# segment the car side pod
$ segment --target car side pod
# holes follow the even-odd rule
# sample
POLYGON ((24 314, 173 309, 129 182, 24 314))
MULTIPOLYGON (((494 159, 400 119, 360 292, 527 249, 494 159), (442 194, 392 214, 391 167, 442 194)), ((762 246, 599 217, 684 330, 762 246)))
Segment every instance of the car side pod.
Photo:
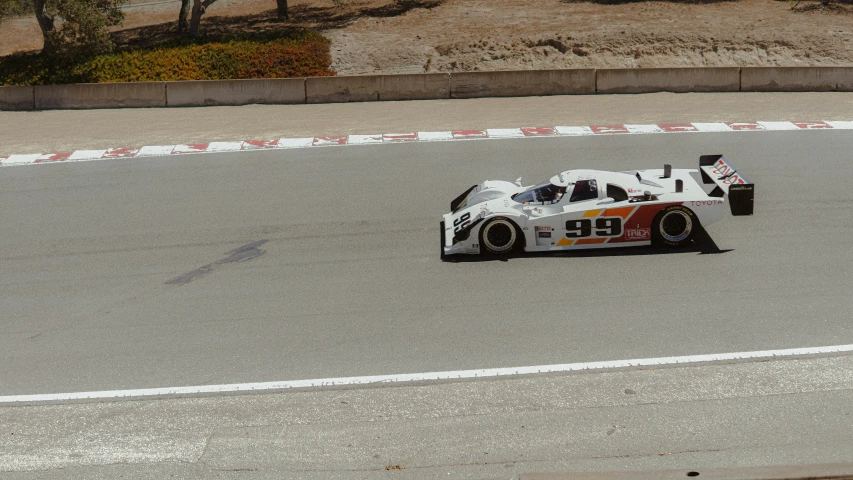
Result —
POLYGON ((753 215, 754 207, 754 198, 755 184, 738 172, 722 154, 700 156, 700 170, 704 184, 715 184, 716 186, 709 196, 714 197, 728 196, 732 216, 742 216, 753 215))

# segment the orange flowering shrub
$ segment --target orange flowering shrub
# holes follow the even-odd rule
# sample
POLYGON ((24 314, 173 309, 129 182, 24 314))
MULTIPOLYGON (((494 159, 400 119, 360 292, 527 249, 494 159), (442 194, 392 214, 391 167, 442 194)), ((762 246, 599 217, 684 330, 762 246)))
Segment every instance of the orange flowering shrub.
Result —
POLYGON ((0 58, 0 85, 14 85, 80 83, 235 79, 300 77, 307 76, 330 76, 336 74, 331 68, 330 41, 319 34, 311 32, 295 38, 267 40, 239 40, 172 46, 141 50, 134 50, 102 55, 77 62, 70 61, 65 63, 54 60, 49 61, 39 56, 13 56, 0 58))

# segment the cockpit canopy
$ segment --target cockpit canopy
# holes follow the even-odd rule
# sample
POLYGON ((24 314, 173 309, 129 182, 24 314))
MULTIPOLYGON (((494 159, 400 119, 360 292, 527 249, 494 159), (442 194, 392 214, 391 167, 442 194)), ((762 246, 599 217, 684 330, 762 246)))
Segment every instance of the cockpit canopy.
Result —
POLYGON ((514 196, 513 200, 519 203, 526 204, 536 203, 537 204, 550 204, 559 202, 566 191, 566 186, 558 186, 548 182, 530 188, 514 196))

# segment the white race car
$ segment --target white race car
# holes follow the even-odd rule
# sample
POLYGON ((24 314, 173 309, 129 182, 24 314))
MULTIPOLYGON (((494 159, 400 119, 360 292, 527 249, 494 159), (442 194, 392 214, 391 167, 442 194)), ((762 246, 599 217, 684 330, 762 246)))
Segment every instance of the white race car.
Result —
POLYGON ((520 178, 514 183, 503 181, 488 181, 470 188, 451 203, 451 212, 444 215, 441 224, 441 256, 484 253, 500 255, 516 251, 536 252, 646 245, 678 247, 687 244, 700 229, 722 219, 727 199, 733 215, 753 215, 754 186, 721 155, 702 155, 699 169, 673 169, 668 164, 662 169, 616 172, 593 170, 571 170, 560 173, 540 185, 522 187, 520 178), (703 184, 716 185, 709 194, 692 175, 701 174, 703 184))

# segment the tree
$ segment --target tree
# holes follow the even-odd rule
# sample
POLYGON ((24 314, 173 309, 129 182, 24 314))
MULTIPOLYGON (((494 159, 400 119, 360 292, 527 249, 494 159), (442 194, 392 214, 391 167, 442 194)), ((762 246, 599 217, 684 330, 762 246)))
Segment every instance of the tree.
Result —
MULTIPOLYGON (((190 36, 196 36, 199 30, 201 17, 209 6, 216 2, 216 0, 193 0, 190 21, 187 20, 190 12, 190 0, 181 0, 181 8, 179 14, 177 29, 179 33, 184 33, 188 32, 190 36)), ((289 19, 288 10, 288 0, 276 0, 277 4, 278 19, 289 19)))
POLYGON ((109 52, 114 48, 107 27, 120 24, 124 17, 121 6, 124 0, 32 0, 33 9, 44 38, 43 52, 50 54, 63 50, 74 49, 90 54, 109 52), (57 29, 57 23, 62 27, 57 29))
POLYGON ((181 0, 181 8, 179 13, 178 26, 178 33, 186 33, 189 29, 188 14, 189 16, 189 6, 190 0, 181 0))
POLYGON ((31 7, 30 0, 0 0, 0 21, 6 18, 24 15, 25 14, 31 11, 31 7))
MULTIPOLYGON (((207 7, 214 3, 217 0, 193 0, 192 14, 189 29, 189 35, 194 36, 198 35, 201 17, 205 12, 207 7)), ((182 12, 183 10, 183 0, 182 1, 182 12)))

